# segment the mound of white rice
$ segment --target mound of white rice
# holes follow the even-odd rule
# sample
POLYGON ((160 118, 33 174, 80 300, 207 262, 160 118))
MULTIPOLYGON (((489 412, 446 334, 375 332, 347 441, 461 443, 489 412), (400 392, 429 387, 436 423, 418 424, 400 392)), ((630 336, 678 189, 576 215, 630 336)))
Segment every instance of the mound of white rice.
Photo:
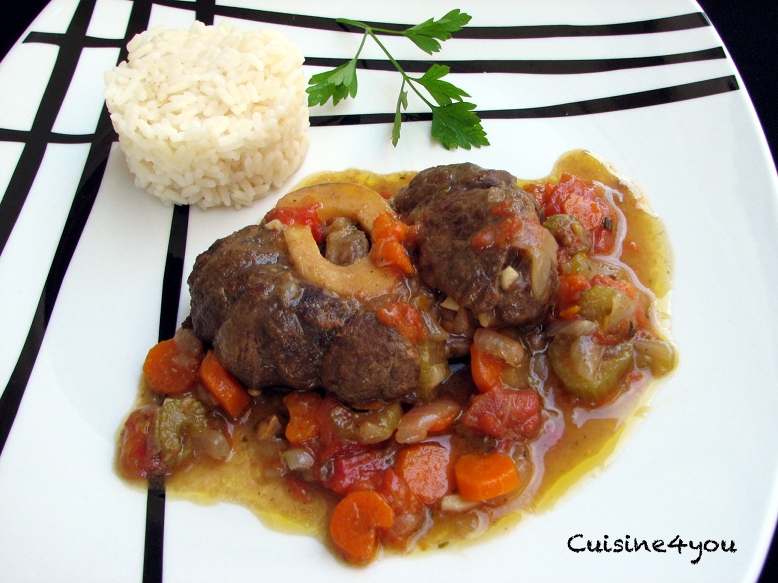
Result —
POLYGON ((204 208, 219 205, 246 205, 267 193, 271 186, 280 186, 299 166, 307 150, 309 120, 302 52, 281 34, 268 30, 245 32, 225 23, 209 27, 197 21, 188 31, 157 28, 137 35, 128 45, 128 59, 106 73, 106 102, 129 167, 136 177, 136 184, 167 202, 178 204, 196 204, 204 208))

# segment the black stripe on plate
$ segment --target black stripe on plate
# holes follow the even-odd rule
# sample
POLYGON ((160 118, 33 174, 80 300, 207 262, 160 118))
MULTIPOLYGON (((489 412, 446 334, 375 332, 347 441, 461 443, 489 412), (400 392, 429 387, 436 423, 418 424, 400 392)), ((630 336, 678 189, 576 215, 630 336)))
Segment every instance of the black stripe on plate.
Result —
MULTIPOLYGON (((174 206, 163 278, 158 339, 162 341, 173 337, 179 324, 177 319, 183 279, 183 272, 188 230, 189 206, 174 206)), ((149 478, 147 495, 145 541, 144 549, 143 583, 161 583, 163 579, 163 569, 166 497, 164 477, 157 476, 149 478)), ((196 19, 206 24, 213 24, 215 0, 196 0, 196 19)), ((142 22, 148 23, 148 15, 142 22)))
MULTIPOLYGON (((82 144, 94 142, 95 134, 66 134, 51 132, 45 142, 52 144, 82 144)), ((24 143, 30 140, 30 132, 23 130, 13 130, 0 128, 0 141, 5 142, 15 142, 24 143)))
MULTIPOLYGON (((476 39, 522 39, 568 37, 611 36, 646 34, 687 30, 710 26, 709 22, 702 12, 646 20, 621 23, 586 25, 528 25, 487 27, 477 26, 467 26, 453 35, 457 38, 476 39)), ((218 6, 216 13, 223 16, 267 23, 330 31, 342 31, 362 33, 361 29, 340 24, 333 18, 299 14, 292 14, 228 6, 218 6)), ((367 21, 370 26, 396 31, 408 28, 413 24, 386 23, 367 21)), ((157 0, 158 4, 181 7, 186 4, 172 0, 157 0)), ((434 15, 435 18, 443 17, 442 13, 434 15)))
MULTIPOLYGON (((51 131, 75 71, 81 52, 81 48, 78 42, 64 43, 57 55, 50 80, 43 94, 31 128, 24 140, 25 146, 7 187, 5 195, 0 202, 0 255, 3 250, 17 221, 38 171, 47 147, 46 139, 51 131)), ((77 8, 64 36, 73 39, 80 39, 85 36, 96 0, 82 0, 77 8)))
MULTIPOLYGON (((66 44, 64 35, 56 33, 32 31, 21 41, 24 43, 36 43, 61 45, 66 44)), ((81 45, 84 48, 121 48, 126 42, 122 39, 109 39, 85 36, 81 45)))
MULTIPOLYGON (((34 315, 32 323, 16 365, 11 375, 5 390, 0 397, 0 455, 1 455, 15 419, 35 363, 65 275, 80 238, 96 197, 104 172, 110 147, 103 142, 96 142, 90 149, 77 193, 72 204, 34 315)), ((111 125, 105 109, 98 125, 111 125)))
MULTIPOLYGON (((435 63, 449 67, 451 73, 561 74, 579 74, 603 72, 705 61, 726 58, 726 54, 721 46, 692 52, 653 56, 603 59, 557 60, 458 60, 454 61, 436 60, 435 63)), ((394 71, 395 67, 390 61, 382 59, 358 59, 357 67, 365 70, 394 71)), ((318 57, 305 57, 305 65, 325 67, 337 67, 349 61, 349 59, 318 57)), ((424 73, 432 65, 433 61, 397 60, 402 69, 410 73, 424 73)))
MULTIPOLYGON (((80 182, 84 187, 75 195, 27 336, 20 355, 0 399, 0 451, 1 455, 14 422, 41 345, 66 270, 76 246, 103 174, 101 170, 91 176, 84 172, 80 182)), ((26 135, 25 146, 0 204, 0 252, 2 252, 21 211, 37 174, 47 146, 45 139, 50 132, 73 76, 81 51, 79 44, 75 42, 59 51, 51 77, 44 92, 31 129, 26 135)), ((78 40, 84 36, 93 12, 95 0, 82 0, 75 11, 65 36, 78 40)), ((96 168, 104 170, 107 151, 97 152, 94 144, 87 157, 101 160, 102 165, 96 168)))
MULTIPOLYGON (((478 115, 483 119, 520 119, 565 117, 603 113, 660 105, 711 96, 740 89, 735 76, 728 76, 709 80, 621 95, 556 105, 517 109, 493 110, 478 110, 478 115)), ((395 113, 375 113, 371 114, 327 115, 310 116, 311 127, 359 125, 393 123, 395 113)), ((418 113, 403 113, 403 121, 430 121, 432 117, 431 111, 418 113)))

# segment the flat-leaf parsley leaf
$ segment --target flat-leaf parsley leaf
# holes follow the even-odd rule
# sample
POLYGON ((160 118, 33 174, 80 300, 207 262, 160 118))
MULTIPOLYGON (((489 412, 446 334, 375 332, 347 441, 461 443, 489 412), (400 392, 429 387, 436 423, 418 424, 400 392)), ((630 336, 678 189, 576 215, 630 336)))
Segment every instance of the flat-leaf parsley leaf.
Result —
POLYGON ((323 105, 331 99, 334 106, 347 97, 355 98, 358 89, 357 74, 357 61, 368 37, 372 38, 403 78, 396 105, 392 135, 392 144, 396 146, 399 139, 403 112, 408 108, 408 90, 412 90, 432 111, 431 135, 447 149, 461 147, 467 149, 489 145, 479 116, 474 112, 476 105, 463 100, 470 95, 460 88, 443 79, 450 71, 449 67, 433 63, 421 77, 411 77, 403 69, 377 37, 376 33, 392 34, 404 36, 429 55, 441 50, 441 42, 450 39, 453 33, 462 29, 472 18, 456 8, 438 20, 430 19, 422 23, 403 30, 390 30, 371 26, 362 22, 346 19, 337 19, 338 23, 352 26, 364 30, 360 45, 354 58, 332 70, 311 76, 307 90, 309 106, 323 105))

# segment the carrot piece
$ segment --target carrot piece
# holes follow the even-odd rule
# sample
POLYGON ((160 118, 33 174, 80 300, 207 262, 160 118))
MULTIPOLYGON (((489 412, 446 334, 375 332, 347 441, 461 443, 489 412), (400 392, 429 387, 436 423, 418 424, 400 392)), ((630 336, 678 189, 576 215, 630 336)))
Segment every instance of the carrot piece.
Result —
POLYGON ((196 358, 184 359, 175 359, 181 353, 173 338, 159 342, 150 349, 143 364, 143 373, 150 387, 156 392, 167 395, 176 394, 190 389, 196 381, 199 362, 196 358))
POLYGON ((520 486, 520 480, 517 468, 511 456, 494 451, 488 453, 472 452, 462 455, 455 464, 454 469, 458 491, 461 497, 470 501, 483 501, 509 493, 520 486))
POLYGON ((434 504, 446 495, 453 491, 452 457, 449 449, 437 443, 420 443, 401 449, 396 456, 395 465, 395 470, 407 483, 411 491, 426 504, 434 504))
POLYGON ((376 555, 378 539, 377 529, 386 529, 391 528, 394 522, 394 511, 382 495, 372 490, 361 490, 349 493, 335 506, 330 520, 329 529, 332 540, 347 562, 354 564, 365 564, 371 561, 376 555))
POLYGON ((318 410, 323 398, 317 393, 308 391, 309 392, 293 392, 284 396, 283 401, 289 412, 290 418, 285 430, 285 436, 291 443, 300 443, 318 437, 320 429, 320 424, 318 410))
POLYGON ((470 349, 471 363, 471 373, 473 380, 480 392, 485 393, 497 387, 505 386, 502 377, 503 370, 508 366, 506 362, 473 344, 470 349))
POLYGON ((215 397, 224 411, 234 419, 238 418, 246 408, 251 400, 249 395, 239 382, 225 369, 212 350, 209 350, 201 363, 199 372, 201 380, 206 387, 215 397))

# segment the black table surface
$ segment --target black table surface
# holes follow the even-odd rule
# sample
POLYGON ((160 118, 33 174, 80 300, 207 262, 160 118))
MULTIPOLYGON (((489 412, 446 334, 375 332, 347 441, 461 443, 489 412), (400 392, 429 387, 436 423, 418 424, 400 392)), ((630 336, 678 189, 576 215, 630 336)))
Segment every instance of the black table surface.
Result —
MULTIPOLYGON (((778 56, 775 51, 778 46, 778 4, 769 0, 698 0, 722 39, 736 65, 757 112, 773 156, 774 163, 778 164, 778 100, 774 92, 778 85, 778 56)), ((47 4, 49 0, 26 0, 22 2, 5 3, 0 10, 0 60, 5 56, 36 16, 47 4)), ((759 581, 763 583, 778 581, 778 536, 774 536, 770 551, 759 581)))

